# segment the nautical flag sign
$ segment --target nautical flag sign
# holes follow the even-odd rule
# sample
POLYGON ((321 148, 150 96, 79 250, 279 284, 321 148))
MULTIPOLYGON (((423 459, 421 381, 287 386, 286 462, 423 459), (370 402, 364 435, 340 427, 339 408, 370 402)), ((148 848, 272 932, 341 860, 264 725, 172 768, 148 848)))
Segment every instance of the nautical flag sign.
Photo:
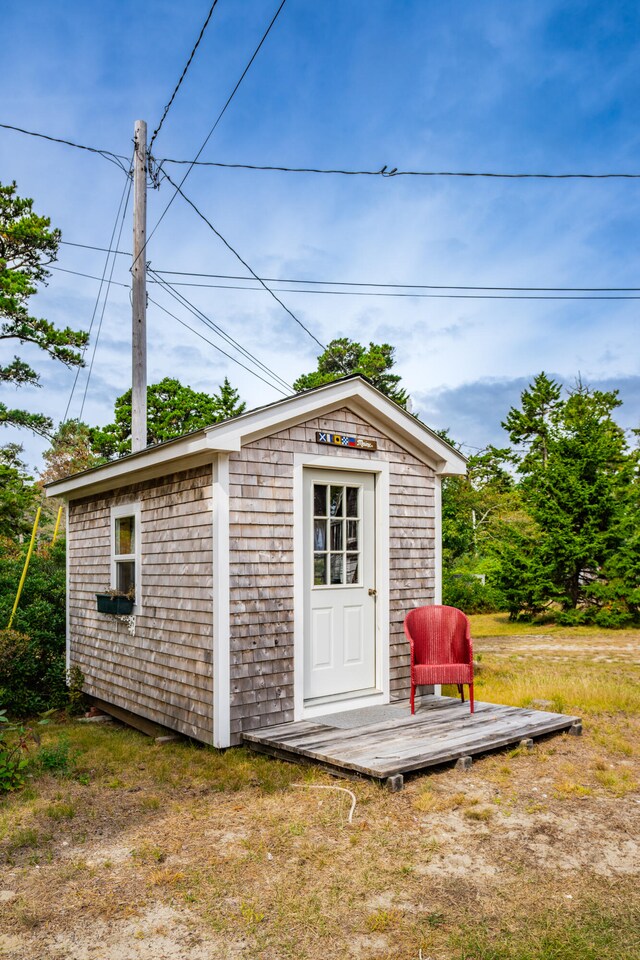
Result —
POLYGON ((360 437, 356 437, 335 433, 316 431, 316 441, 319 443, 371 451, 377 451, 377 440, 360 437))

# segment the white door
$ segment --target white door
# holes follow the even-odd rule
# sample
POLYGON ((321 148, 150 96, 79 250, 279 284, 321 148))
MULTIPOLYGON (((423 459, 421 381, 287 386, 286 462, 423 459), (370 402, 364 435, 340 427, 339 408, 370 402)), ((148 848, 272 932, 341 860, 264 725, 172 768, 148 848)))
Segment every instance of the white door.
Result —
POLYGON ((374 692, 376 688, 375 492, 374 475, 365 473, 327 470, 305 470, 304 495, 304 559, 305 598, 304 701, 340 699, 374 692))

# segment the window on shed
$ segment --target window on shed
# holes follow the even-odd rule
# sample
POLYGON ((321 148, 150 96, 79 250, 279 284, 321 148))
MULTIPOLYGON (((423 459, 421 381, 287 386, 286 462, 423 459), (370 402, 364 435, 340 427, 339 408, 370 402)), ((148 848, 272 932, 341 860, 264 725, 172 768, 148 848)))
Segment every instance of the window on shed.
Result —
POLYGON ((131 507, 114 509, 112 517, 113 554, 112 559, 113 587, 118 593, 135 596, 137 588, 136 576, 137 572, 138 517, 136 512, 131 507))

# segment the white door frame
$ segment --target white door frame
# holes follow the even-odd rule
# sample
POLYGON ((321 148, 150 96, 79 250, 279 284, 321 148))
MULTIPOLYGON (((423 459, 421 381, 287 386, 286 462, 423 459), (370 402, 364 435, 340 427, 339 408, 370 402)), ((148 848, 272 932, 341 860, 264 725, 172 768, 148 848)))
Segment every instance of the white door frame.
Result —
POLYGON ((385 461, 333 455, 294 453, 293 483, 294 565, 294 721, 310 718, 328 713, 346 711, 360 706, 390 703, 389 638, 389 465, 385 461), (304 662, 305 650, 304 637, 306 592, 304 578, 304 468, 321 469, 345 472, 366 472, 374 475, 375 481, 376 587, 377 591, 375 619, 376 665, 376 693, 371 695, 304 707, 304 662))

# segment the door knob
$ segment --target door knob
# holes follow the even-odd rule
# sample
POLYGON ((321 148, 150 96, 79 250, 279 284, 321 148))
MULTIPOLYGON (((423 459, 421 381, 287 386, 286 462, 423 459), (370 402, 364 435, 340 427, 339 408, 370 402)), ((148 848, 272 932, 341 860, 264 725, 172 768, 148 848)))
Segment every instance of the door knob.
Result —
POLYGON ((377 596, 377 590, 374 588, 369 588, 368 592, 369 596, 373 597, 377 596))

